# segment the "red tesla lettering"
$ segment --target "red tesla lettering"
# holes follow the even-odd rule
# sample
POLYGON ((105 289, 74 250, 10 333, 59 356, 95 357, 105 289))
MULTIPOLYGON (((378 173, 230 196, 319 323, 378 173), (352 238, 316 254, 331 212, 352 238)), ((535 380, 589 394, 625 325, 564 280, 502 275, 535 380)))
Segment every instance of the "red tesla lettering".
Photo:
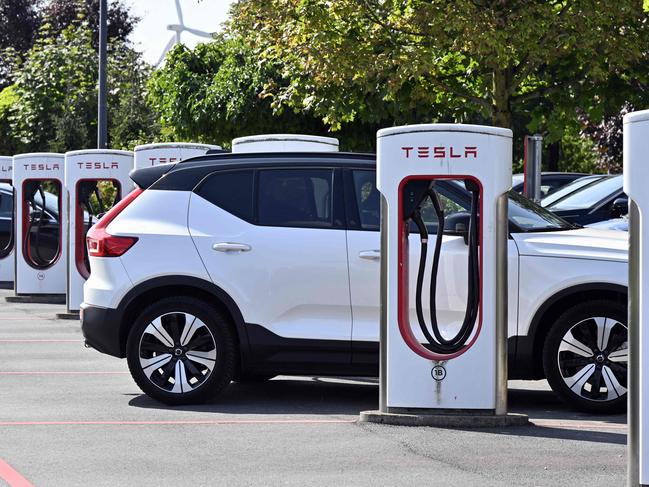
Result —
POLYGON ((418 147, 418 157, 421 158, 428 158, 429 156, 429 147, 418 147))
POLYGON ((452 145, 450 148, 450 158, 460 158, 461 156, 461 154, 455 154, 452 145))
POLYGON ((405 152, 406 158, 409 158, 410 154, 410 151, 414 148, 412 147, 402 147, 402 151, 403 149, 405 152))
POLYGON ((149 160, 151 164, 151 166, 154 166, 155 164, 155 162, 157 158, 151 157, 150 156, 149 160))
POLYGON ((434 156, 432 157, 437 158, 445 158, 446 154, 445 147, 440 146, 436 146, 433 150, 434 156))
POLYGON ((465 158, 468 158, 470 155, 474 157, 472 158, 477 158, 477 152, 478 154, 477 147, 473 146, 468 146, 466 147, 465 148, 465 158))

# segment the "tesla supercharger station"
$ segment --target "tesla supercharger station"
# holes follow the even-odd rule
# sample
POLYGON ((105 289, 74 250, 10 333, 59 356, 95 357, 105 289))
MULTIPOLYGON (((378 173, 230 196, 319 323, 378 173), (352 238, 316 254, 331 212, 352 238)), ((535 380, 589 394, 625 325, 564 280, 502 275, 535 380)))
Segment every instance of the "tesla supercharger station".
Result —
POLYGON ((487 426, 526 423, 527 417, 507 414, 506 396, 507 282, 507 191, 511 188, 512 134, 508 129, 471 125, 431 124, 397 127, 380 130, 377 135, 377 187, 382 196, 381 217, 381 337, 380 400, 379 411, 362 412, 360 420, 408 425, 487 426), (466 266, 466 306, 459 321, 449 323, 447 314, 438 320, 435 301, 437 285, 451 269, 438 275, 441 257, 448 242, 463 250, 457 265, 466 266), (470 193, 471 205, 462 214, 445 215, 444 198, 437 192, 436 183, 442 180, 452 180, 470 193), (437 228, 451 230, 438 233, 437 228))
POLYGON ((156 143, 136 146, 134 150, 135 164, 135 168, 138 169, 155 166, 162 164, 175 163, 191 157, 205 155, 208 150, 218 150, 222 147, 215 145, 200 144, 194 143, 156 143))
POLYGON ((0 156, 0 182, 6 185, 0 193, 0 288, 13 288, 14 274, 14 208, 12 182, 12 157, 4 156, 0 156))
POLYGON ((15 292, 18 298, 24 295, 65 295, 67 277, 66 264, 67 234, 67 200, 63 183, 64 179, 64 158, 63 154, 47 153, 33 153, 13 156, 13 178, 15 210, 15 292))
POLYGON ((128 175, 134 167, 134 157, 132 152, 106 149, 90 149, 69 152, 65 153, 65 186, 67 190, 69 201, 68 262, 67 311, 72 314, 78 313, 83 297, 83 285, 90 274, 90 270, 85 239, 87 232, 99 217, 133 189, 133 184, 128 175))
POLYGON ((649 256, 649 194, 646 189, 649 182, 649 166, 646 161, 649 150, 649 110, 626 114, 623 121, 623 168, 624 190, 630 199, 629 216, 629 237, 630 241, 629 258, 629 311, 628 324, 629 334, 628 381, 629 385, 628 436, 629 453, 628 458, 628 486, 649 485, 649 269, 645 263, 649 256))
POLYGON ((232 139, 232 153, 269 152, 337 152, 339 149, 339 142, 336 138, 297 134, 266 134, 262 135, 249 136, 232 139))

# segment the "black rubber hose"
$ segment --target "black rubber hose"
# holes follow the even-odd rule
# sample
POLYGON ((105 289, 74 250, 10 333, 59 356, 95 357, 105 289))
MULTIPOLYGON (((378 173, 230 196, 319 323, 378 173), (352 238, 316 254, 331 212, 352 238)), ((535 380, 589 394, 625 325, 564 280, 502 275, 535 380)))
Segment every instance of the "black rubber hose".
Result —
POLYGON ((428 239, 428 233, 420 214, 419 209, 413 212, 412 219, 416 224, 420 232, 421 244, 420 260, 416 294, 416 307, 418 320, 423 333, 429 343, 426 348, 438 353, 448 354, 461 350, 465 345, 473 330, 479 310, 480 300, 480 293, 478 221, 478 213, 479 195, 478 191, 472 191, 472 198, 470 220, 468 232, 468 275, 467 282, 468 290, 465 317, 458 333, 450 339, 445 339, 441 333, 437 319, 435 298, 445 219, 443 210, 437 194, 433 189, 428 195, 432 202, 438 219, 438 227, 431 271, 430 300, 431 327, 434 337, 429 332, 423 315, 422 304, 423 278, 425 273, 428 239))

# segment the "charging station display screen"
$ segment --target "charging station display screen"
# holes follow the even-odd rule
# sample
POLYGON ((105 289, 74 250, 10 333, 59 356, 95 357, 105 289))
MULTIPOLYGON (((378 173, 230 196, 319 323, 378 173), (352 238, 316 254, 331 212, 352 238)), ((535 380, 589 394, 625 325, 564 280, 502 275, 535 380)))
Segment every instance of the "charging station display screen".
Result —
POLYGON ((23 254, 29 265, 38 269, 44 269, 49 267, 57 261, 61 254, 61 245, 62 231, 60 223, 61 219, 61 182, 57 180, 26 180, 23 187, 23 254))
POLYGON ((13 211, 14 207, 13 198, 13 188, 8 184, 4 183, 0 183, 0 258, 4 258, 8 256, 13 249, 14 236, 13 233, 13 211))
POLYGON ((81 180, 77 183, 76 190, 75 213, 75 260, 78 271, 86 280, 90 274, 90 269, 88 253, 85 243, 86 234, 97 221, 121 199, 121 186, 117 180, 90 180, 81 180))

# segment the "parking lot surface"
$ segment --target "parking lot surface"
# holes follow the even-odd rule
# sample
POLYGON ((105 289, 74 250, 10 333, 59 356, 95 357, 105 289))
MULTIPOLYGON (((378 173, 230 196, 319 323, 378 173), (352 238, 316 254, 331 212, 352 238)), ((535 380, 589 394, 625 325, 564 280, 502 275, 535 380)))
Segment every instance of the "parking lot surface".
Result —
POLYGON ((143 396, 128 374, 126 363, 84 347, 78 321, 55 320, 55 313, 63 310, 64 306, 4 303, 9 291, 0 291, 0 485, 20 486, 211 485, 237 486, 260 485, 424 485, 537 486, 577 485, 602 486, 623 485, 626 477, 626 416, 594 416, 573 412, 557 400, 544 382, 510 382, 509 410, 529 414, 531 426, 492 430, 460 430, 357 424, 358 411, 377 408, 378 387, 376 379, 355 380, 315 377, 280 377, 259 385, 233 384, 222 397, 202 406, 168 407, 143 396))

